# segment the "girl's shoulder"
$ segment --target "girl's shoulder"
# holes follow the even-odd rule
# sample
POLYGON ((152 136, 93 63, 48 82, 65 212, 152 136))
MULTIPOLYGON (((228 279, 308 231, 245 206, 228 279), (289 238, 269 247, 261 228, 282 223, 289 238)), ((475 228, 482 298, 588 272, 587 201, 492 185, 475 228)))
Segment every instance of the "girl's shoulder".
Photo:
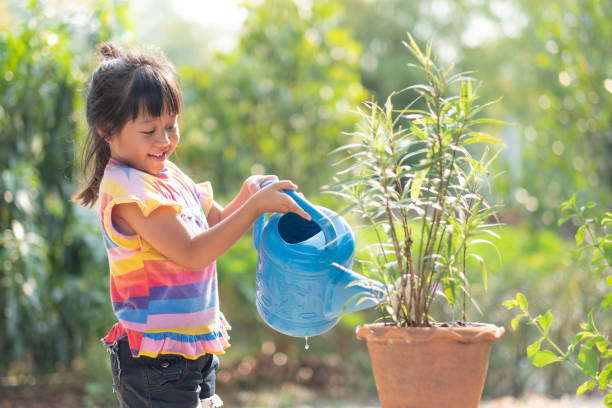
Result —
POLYGON ((168 173, 174 176, 176 176, 187 179, 190 179, 177 165, 172 162, 168 160, 166 160, 166 166, 168 173))
POLYGON ((156 189, 160 182, 157 177, 148 173, 129 166, 115 160, 111 160, 105 169, 100 185, 100 192, 109 194, 113 196, 138 193, 142 193, 147 190, 156 189))

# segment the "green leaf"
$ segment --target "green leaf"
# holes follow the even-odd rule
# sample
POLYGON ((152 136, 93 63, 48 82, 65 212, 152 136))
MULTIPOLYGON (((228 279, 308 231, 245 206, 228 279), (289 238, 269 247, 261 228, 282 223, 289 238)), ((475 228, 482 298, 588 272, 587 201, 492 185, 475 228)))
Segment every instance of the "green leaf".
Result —
POLYGON ((516 300, 521 310, 526 311, 528 310, 528 303, 525 297, 522 293, 517 293, 516 298, 516 300))
POLYGON ((582 341, 586 339, 596 337, 593 333, 585 331, 581 331, 575 335, 571 345, 571 350, 573 351, 574 350, 576 345, 582 341))
POLYGON ((606 282, 607 286, 612 286, 612 275, 610 275, 606 278, 606 282))
POLYGON ((474 258, 475 259, 480 263, 483 282, 484 287, 485 291, 487 290, 488 286, 487 271, 485 263, 482 257, 476 254, 471 253, 469 256, 474 258))
POLYGON ((464 140, 463 143, 465 144, 480 143, 499 144, 500 142, 499 140, 492 136, 488 134, 480 132, 478 132, 472 131, 474 132, 469 132, 470 138, 464 140))
POLYGON ((608 408, 612 407, 612 393, 609 393, 604 397, 603 402, 606 408, 608 408))
POLYGON ((580 396, 581 395, 588 390, 593 390, 596 384, 597 383, 593 380, 589 380, 579 386, 576 392, 576 396, 580 396))
POLYGON ((519 306, 517 301, 513 299, 510 299, 503 302, 503 306, 504 306, 509 310, 510 310, 519 306))
POLYGON ((594 339, 595 341, 595 345, 597 348, 599 352, 603 354, 607 349, 609 345, 609 343, 607 339, 603 336, 599 335, 594 339))
POLYGON ((542 367, 562 360, 558 356, 551 351, 547 350, 539 351, 534 354, 531 359, 532 364, 537 367, 542 367))
POLYGON ((609 308, 612 304, 612 292, 610 293, 608 293, 601 303, 600 308, 601 311, 603 311, 609 308))
POLYGON ((608 383, 608 377, 612 371, 612 361, 602 368, 602 369, 599 374, 599 384, 600 390, 606 387, 608 383))
POLYGON ((470 123, 475 124, 494 124, 506 126, 516 126, 516 124, 495 119, 487 118, 482 118, 474 120, 470 123))
POLYGON ((453 279, 449 279, 448 277, 444 277, 442 281, 443 285, 444 293, 448 302, 452 309, 453 306, 454 308, 455 300, 455 283, 453 279))
POLYGON ((545 338, 540 338, 540 339, 528 346, 526 350, 527 354, 528 357, 532 357, 536 352, 540 351, 541 344, 544 339, 545 338))
POLYGON ((578 365, 583 369, 584 373, 588 376, 595 375, 597 371, 599 360, 595 352, 591 346, 583 345, 580 350, 578 357, 578 365))
POLYGON ((520 321, 525 315, 523 314, 519 315, 517 315, 511 322, 511 326, 514 331, 516 331, 518 325, 520 321))
POLYGON ((588 313, 588 326, 591 331, 596 332, 598 331, 595 325, 593 315, 593 309, 591 309, 588 313))
POLYGON ((547 332, 548 334, 548 329, 552 321, 553 315, 552 317, 552 312, 548 311, 547 312, 544 316, 539 316, 535 319, 540 325, 546 334, 547 332))
POLYGON ((581 225, 578 229, 576 235, 575 233, 575 238, 577 245, 581 245, 584 239, 584 234, 585 226, 587 225, 581 225))
POLYGON ((411 193, 411 198, 413 201, 417 201, 420 195, 420 190, 423 180, 424 174, 422 173, 418 173, 413 179, 411 184, 410 195, 411 193))
POLYGON ((475 239, 468 242, 467 247, 470 247, 477 244, 485 244, 490 246, 494 248, 499 251, 496 245, 490 241, 489 240, 481 239, 475 239))
POLYGON ((587 323, 581 323, 580 326, 583 330, 593 333, 599 332, 598 331, 595 325, 593 317, 593 309, 591 309, 588 313, 587 319, 587 323))
POLYGON ((475 108, 471 110, 468 116, 470 118, 474 116, 479 113, 479 112, 496 103, 497 103, 502 100, 502 97, 500 97, 495 100, 486 103, 475 108))

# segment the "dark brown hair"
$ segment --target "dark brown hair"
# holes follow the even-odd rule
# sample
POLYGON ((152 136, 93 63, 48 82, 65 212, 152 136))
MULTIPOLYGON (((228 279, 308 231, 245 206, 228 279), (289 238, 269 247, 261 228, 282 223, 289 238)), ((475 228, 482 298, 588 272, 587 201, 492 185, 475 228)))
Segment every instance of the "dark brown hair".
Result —
POLYGON ((181 94, 177 75, 173 65, 160 54, 151 51, 133 50, 125 53, 114 43, 101 43, 97 48, 99 62, 90 79, 86 103, 86 117, 89 130, 82 151, 81 165, 85 186, 82 190, 73 196, 72 201, 80 201, 80 205, 92 207, 98 199, 100 183, 106 166, 110 158, 110 150, 107 140, 110 136, 119 132, 130 119, 135 120, 140 113, 156 118, 164 112, 174 115, 180 115, 182 108, 181 94))

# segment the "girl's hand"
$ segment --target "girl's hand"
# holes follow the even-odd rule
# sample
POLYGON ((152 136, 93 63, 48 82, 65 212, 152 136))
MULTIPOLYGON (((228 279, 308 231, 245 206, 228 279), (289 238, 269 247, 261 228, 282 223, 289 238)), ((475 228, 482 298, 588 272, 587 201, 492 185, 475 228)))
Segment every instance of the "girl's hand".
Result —
POLYGON ((307 213, 287 194, 282 190, 291 190, 295 191, 299 187, 289 180, 284 180, 280 181, 276 181, 262 189, 260 189, 251 197, 259 215, 268 212, 277 212, 282 213, 293 212, 299 215, 306 220, 311 220, 311 216, 307 213))
POLYGON ((280 179, 275 175, 254 175, 249 177, 245 180, 243 184, 241 193, 245 194, 245 197, 248 198, 260 190, 260 185, 269 180, 276 182, 280 179))

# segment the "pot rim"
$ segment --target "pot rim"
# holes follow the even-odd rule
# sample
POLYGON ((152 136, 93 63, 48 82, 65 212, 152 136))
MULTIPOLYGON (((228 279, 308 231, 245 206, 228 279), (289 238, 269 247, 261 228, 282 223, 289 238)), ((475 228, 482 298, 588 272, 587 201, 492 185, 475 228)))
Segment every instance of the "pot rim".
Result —
POLYGON ((461 327, 400 327, 383 323, 372 323, 361 325, 356 328, 356 337, 360 339, 364 339, 368 342, 372 341, 377 342, 393 342, 394 340, 411 343, 412 342, 423 342, 435 340, 454 340, 463 343, 470 343, 499 340, 505 332, 505 327, 488 323, 468 322, 471 326, 461 327))

